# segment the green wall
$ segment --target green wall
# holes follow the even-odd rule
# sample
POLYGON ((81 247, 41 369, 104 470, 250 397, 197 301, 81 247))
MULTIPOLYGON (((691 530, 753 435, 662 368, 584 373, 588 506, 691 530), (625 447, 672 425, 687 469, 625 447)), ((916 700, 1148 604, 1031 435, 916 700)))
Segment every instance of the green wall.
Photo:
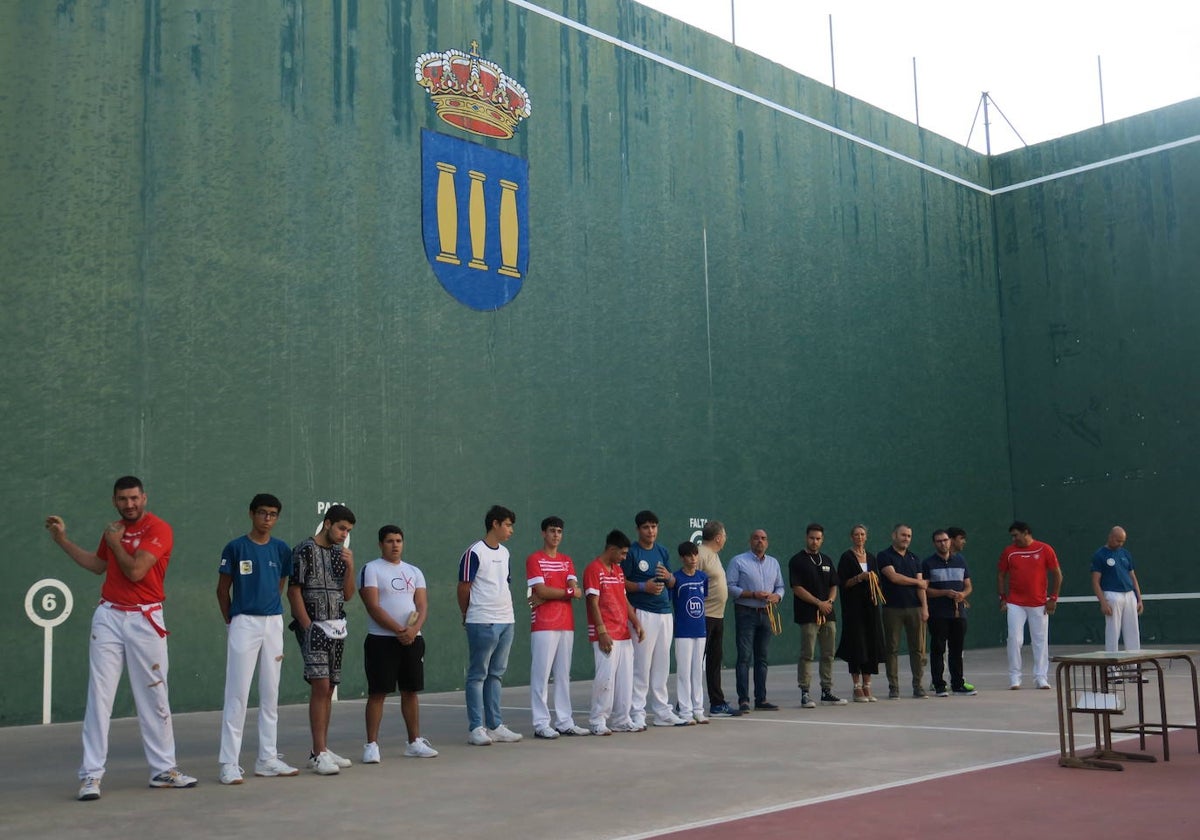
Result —
MULTIPOLYGON (((40 528, 45 514, 61 513, 73 538, 90 545, 106 521, 112 478, 131 471, 145 479, 152 509, 175 525, 176 549, 167 580, 173 708, 218 708, 223 685, 224 635, 214 597, 219 548, 246 527, 245 508, 254 492, 273 491, 286 503, 277 534, 293 543, 316 529, 320 502, 347 502, 360 518, 352 543, 360 564, 373 555, 375 528, 390 521, 406 528, 406 559, 423 568, 431 588, 427 688, 461 687, 466 653, 453 596, 457 557, 482 531, 482 513, 495 501, 517 510, 513 588, 521 602, 523 557, 540 544, 536 522, 553 512, 567 519, 565 547, 582 570, 612 526, 633 532, 632 514, 645 506, 659 512, 665 545, 691 537, 694 519, 721 518, 731 531, 726 560, 761 526, 782 562, 802 547, 806 522, 825 523, 829 553, 841 553, 853 522, 868 523, 877 550, 896 520, 913 524, 922 554, 935 525, 965 526, 983 605, 993 600, 992 566, 1018 495, 1039 480, 1008 443, 1041 437, 1009 403, 1018 369, 1011 324, 1003 334, 997 268, 1024 256, 1016 193, 994 217, 987 185, 990 161, 897 118, 629 2, 560 2, 549 10, 693 69, 691 74, 504 0, 211 3, 203 10, 169 0, 133 4, 23 2, 0 7, 0 167, 6 356, 0 386, 8 431, 2 441, 13 583, 0 618, 16 677, 0 685, 0 725, 39 721, 42 633, 23 616, 24 591, 46 575, 68 583, 77 610, 55 633, 54 720, 81 717, 86 683, 87 624, 99 581, 72 565, 40 528), (444 293, 426 260, 421 235, 420 129, 431 129, 520 156, 529 162, 530 266, 520 295, 501 310, 477 313, 444 293), (471 41, 528 89, 534 110, 510 141, 482 140, 441 122, 413 74, 418 54, 468 46, 471 41), (891 155, 796 118, 799 113, 880 145, 891 155)), ((355 601, 342 696, 361 696, 362 609, 355 601)), ((973 616, 972 643, 998 644, 1000 623, 988 605, 973 616)), ((307 696, 290 643, 282 681, 286 701, 307 696)), ((511 682, 528 674, 524 614, 519 606, 511 682)), ((799 643, 791 625, 773 647, 776 663, 792 663, 799 643)), ((591 676, 580 613, 575 675, 591 676)))

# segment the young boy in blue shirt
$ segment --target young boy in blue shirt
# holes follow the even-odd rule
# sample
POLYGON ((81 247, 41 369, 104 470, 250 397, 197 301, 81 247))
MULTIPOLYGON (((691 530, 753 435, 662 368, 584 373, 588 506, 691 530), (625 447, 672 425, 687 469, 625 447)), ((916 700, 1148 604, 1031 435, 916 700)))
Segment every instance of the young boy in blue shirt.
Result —
POLYGON ((673 588, 674 624, 675 635, 674 643, 677 671, 677 685, 678 715, 686 725, 707 724, 709 720, 704 713, 704 692, 705 676, 704 661, 706 642, 705 602, 708 592, 708 577, 697 568, 699 554, 697 545, 689 541, 680 544, 677 548, 682 568, 674 573, 675 584, 673 588))

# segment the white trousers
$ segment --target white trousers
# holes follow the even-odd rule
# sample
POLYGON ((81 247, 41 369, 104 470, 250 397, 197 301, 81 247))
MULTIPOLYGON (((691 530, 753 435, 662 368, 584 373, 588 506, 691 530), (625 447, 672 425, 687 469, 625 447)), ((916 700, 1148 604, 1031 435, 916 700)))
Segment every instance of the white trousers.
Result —
POLYGON ((570 693, 570 674, 574 637, 573 631, 556 630, 530 632, 531 660, 530 692, 531 696, 532 724, 535 728, 549 726, 551 719, 547 703, 548 682, 552 673, 554 681, 554 728, 561 730, 574 725, 570 693))
MULTIPOLYGON (((140 611, 126 612, 99 605, 93 614, 89 652, 89 674, 87 702, 82 730, 83 758, 78 777, 103 777, 106 763, 109 731, 114 700, 123 669, 127 667, 145 755, 153 776, 176 767, 174 736, 168 698, 168 664, 166 639, 160 635, 140 611)), ((165 627, 160 611, 155 613, 155 621, 165 627)))
POLYGON ((1104 591, 1103 594, 1113 613, 1105 617, 1105 652, 1118 652, 1118 641, 1123 639, 1126 650, 1141 650, 1139 624, 1136 595, 1133 591, 1125 592, 1114 592, 1104 591))
POLYGON ((257 664, 258 670, 259 709, 258 718, 258 760, 267 760, 277 756, 278 698, 281 666, 283 657, 283 624, 281 615, 237 615, 232 618, 227 630, 227 660, 219 758, 221 764, 238 764, 251 682, 257 664))
POLYGON ((1019 684, 1022 676, 1022 659, 1021 650, 1024 638, 1024 627, 1028 622, 1030 643, 1033 660, 1033 674, 1036 683, 1048 682, 1048 618, 1044 606, 1034 607, 1019 606, 1009 603, 1007 607, 1008 634, 1007 645, 1010 684, 1019 684))
POLYGON ((675 638, 674 643, 677 674, 676 685, 676 694, 679 707, 678 714, 686 720, 690 720, 696 712, 704 713, 704 701, 705 672, 704 663, 706 640, 703 636, 699 638, 675 638))
POLYGON ((629 640, 613 641, 611 652, 607 655, 601 652, 598 641, 592 643, 595 667, 589 723, 593 726, 602 725, 611 714, 613 725, 630 723, 633 665, 633 642, 629 640))
POLYGON ((632 705, 631 715, 634 723, 640 725, 645 724, 647 709, 658 718, 665 718, 671 715, 667 683, 669 678, 671 645, 673 634, 673 615, 647 612, 638 608, 636 614, 644 632, 644 639, 639 643, 633 636, 634 652, 634 663, 632 705))

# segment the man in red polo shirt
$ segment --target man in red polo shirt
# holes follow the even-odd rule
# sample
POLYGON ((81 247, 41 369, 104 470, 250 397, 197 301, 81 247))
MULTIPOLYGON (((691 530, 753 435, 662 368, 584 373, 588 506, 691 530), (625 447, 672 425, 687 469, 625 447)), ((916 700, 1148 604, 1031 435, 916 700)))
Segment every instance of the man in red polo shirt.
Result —
POLYGON ((1007 647, 1011 690, 1021 688, 1022 670, 1021 650, 1025 625, 1028 621, 1035 684, 1038 689, 1049 689, 1048 672, 1048 618, 1055 610, 1063 577, 1054 549, 1047 544, 1033 539, 1030 526, 1026 522, 1014 521, 1009 530, 1012 544, 1003 550, 998 566, 998 588, 1001 612, 1007 612, 1008 636, 1007 647))
POLYGON ((198 780, 182 773, 176 765, 173 730, 168 699, 167 632, 162 616, 163 583, 173 544, 172 527, 145 509, 147 499, 141 480, 129 475, 115 481, 112 502, 121 517, 106 527, 96 552, 88 552, 67 539, 63 518, 52 514, 44 523, 54 541, 78 566, 104 577, 99 605, 93 616, 90 635, 88 695, 82 733, 84 753, 79 773, 81 802, 100 799, 100 782, 104 775, 113 702, 123 668, 127 667, 146 755, 151 767, 150 787, 161 788, 191 788, 198 780))

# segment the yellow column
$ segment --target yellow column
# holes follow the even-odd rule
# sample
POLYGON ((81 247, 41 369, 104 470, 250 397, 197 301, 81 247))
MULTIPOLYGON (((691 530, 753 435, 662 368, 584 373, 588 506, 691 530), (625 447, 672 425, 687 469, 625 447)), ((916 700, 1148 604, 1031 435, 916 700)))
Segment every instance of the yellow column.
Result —
POLYGON ((516 191, 520 188, 517 183, 501 179, 500 226, 500 234, 502 267, 497 270, 499 274, 510 277, 518 278, 522 275, 517 269, 517 261, 519 249, 519 221, 516 204, 516 191))
POLYGON ((486 240, 486 210, 483 191, 483 185, 487 177, 484 173, 469 169, 470 186, 469 205, 469 218, 472 258, 468 263, 469 267, 486 271, 488 267, 483 259, 486 240))
POLYGON ((461 264, 457 255, 457 241, 458 225, 457 202, 453 175, 456 171, 456 167, 448 163, 438 162, 435 167, 439 170, 436 201, 440 253, 436 257, 437 261, 457 265, 461 264))

